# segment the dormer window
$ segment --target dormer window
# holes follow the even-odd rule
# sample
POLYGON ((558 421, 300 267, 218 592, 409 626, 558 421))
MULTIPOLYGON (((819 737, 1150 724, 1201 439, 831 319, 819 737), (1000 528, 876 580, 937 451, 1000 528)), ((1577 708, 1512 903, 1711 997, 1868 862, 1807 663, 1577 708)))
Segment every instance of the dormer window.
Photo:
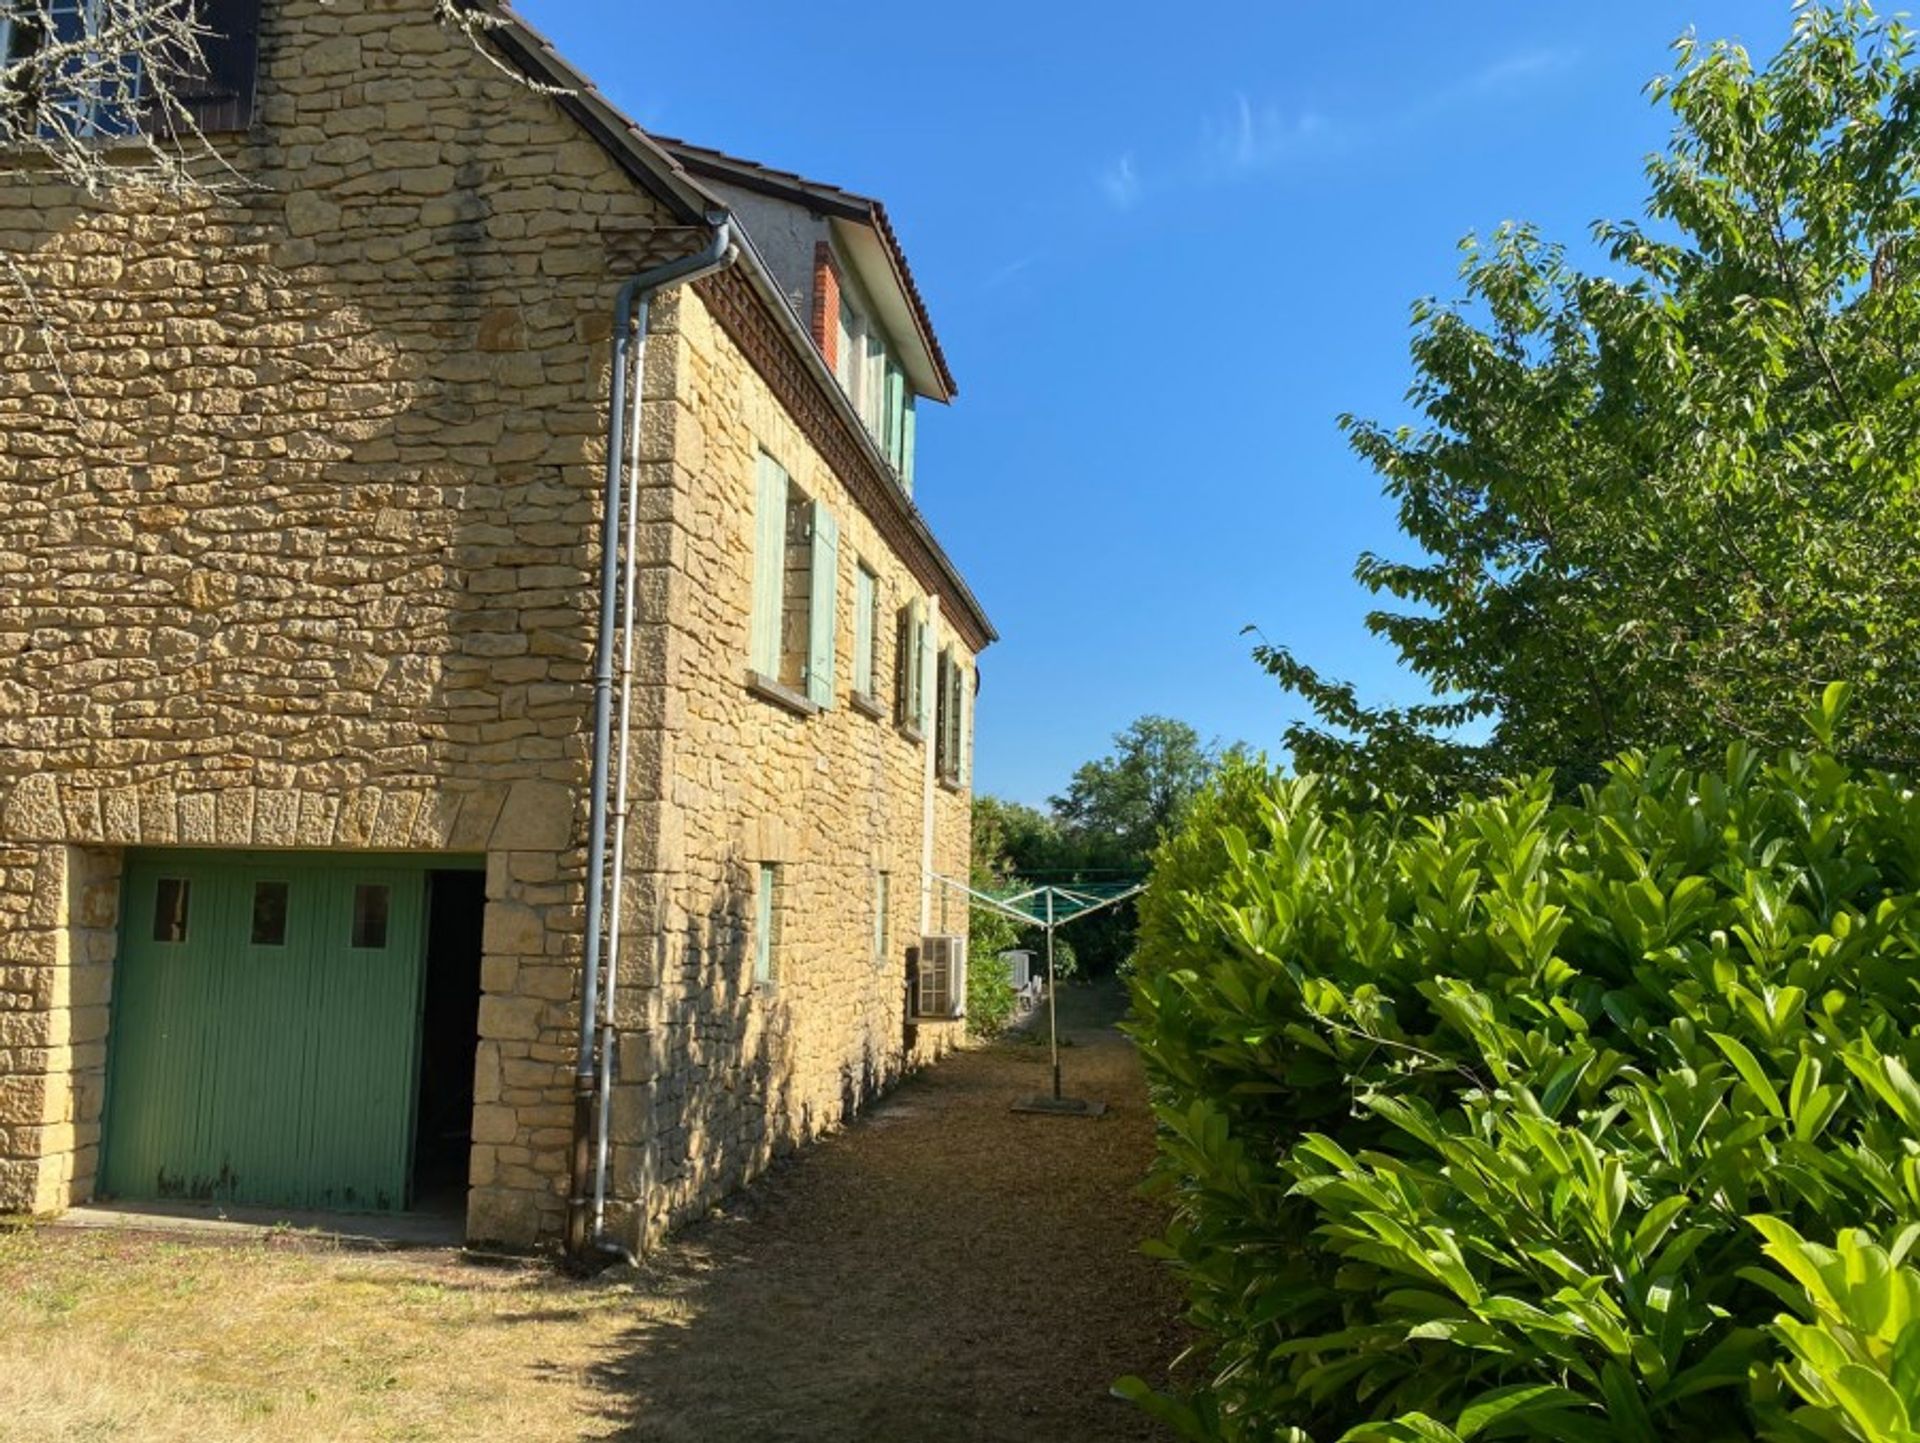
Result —
POLYGON ((903 370, 880 332, 849 297, 843 282, 839 296, 834 368, 841 385, 873 438, 908 490, 912 488, 914 399, 903 370))

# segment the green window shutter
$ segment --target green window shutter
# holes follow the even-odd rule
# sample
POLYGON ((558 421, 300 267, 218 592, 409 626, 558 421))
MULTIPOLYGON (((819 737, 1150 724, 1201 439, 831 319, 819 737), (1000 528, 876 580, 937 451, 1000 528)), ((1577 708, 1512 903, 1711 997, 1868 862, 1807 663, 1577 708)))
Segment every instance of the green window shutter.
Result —
POLYGON ((958 713, 959 733, 955 772, 957 780, 965 783, 970 779, 974 688, 975 675, 966 668, 957 668, 959 679, 958 713))
POLYGON ((856 568, 854 689, 863 696, 872 697, 875 691, 875 619, 876 577, 863 565, 856 568))
POLYGON ((812 591, 809 636, 810 645, 807 685, 809 699, 822 708, 831 708, 835 684, 837 619, 838 523, 824 505, 816 500, 813 509, 812 591))
POLYGON ((914 395, 909 392, 905 397, 902 415, 902 454, 899 469, 904 490, 911 497, 914 489, 916 422, 916 404, 914 395))
POLYGON ((750 645, 750 667, 767 678, 777 678, 780 671, 780 639, 789 482, 784 470, 763 452, 758 460, 750 645))
POLYGON ((889 359, 886 374, 886 449, 888 457, 898 471, 903 471, 904 418, 906 390, 904 373, 889 359))
POLYGON ((930 699, 926 694, 928 659, 932 644, 932 628, 921 603, 917 603, 917 630, 915 648, 915 705, 916 724, 924 736, 928 732, 930 720, 930 699))
POLYGON ((945 776, 951 768, 951 689, 950 684, 951 664, 948 650, 942 649, 938 654, 935 673, 936 684, 935 697, 935 768, 938 775, 945 776))
POLYGON ((901 607, 896 614, 894 649, 894 718, 897 725, 907 725, 911 718, 910 693, 911 617, 909 608, 901 607))

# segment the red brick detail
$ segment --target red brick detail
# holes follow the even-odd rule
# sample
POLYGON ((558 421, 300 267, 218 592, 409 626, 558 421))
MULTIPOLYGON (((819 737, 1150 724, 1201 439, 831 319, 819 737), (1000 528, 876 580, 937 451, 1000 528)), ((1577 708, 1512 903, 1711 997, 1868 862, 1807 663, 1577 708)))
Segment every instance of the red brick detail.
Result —
POLYGON ((837 368, 837 342, 839 327, 840 291, 838 275, 830 246, 822 240, 816 247, 811 325, 813 337, 829 368, 837 368))

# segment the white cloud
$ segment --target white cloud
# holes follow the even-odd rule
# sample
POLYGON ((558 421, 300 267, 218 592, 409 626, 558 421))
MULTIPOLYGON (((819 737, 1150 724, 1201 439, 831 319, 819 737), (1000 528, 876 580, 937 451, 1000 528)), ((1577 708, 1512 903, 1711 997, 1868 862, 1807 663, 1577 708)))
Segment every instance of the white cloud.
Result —
POLYGON ((1548 78, 1572 68, 1578 57, 1574 52, 1558 49, 1541 49, 1516 53, 1492 62, 1470 76, 1462 89, 1469 93, 1480 94, 1510 88, 1548 78))
POLYGON ((1209 168, 1226 174, 1267 170, 1330 138, 1333 125, 1325 116, 1311 110, 1289 111, 1270 101, 1256 106, 1244 93, 1237 94, 1227 115, 1204 118, 1202 125, 1203 155, 1209 168))
POLYGON ((1129 210, 1139 203, 1143 189, 1131 152, 1118 157, 1103 168, 1098 177, 1100 186, 1110 204, 1117 210, 1129 210))

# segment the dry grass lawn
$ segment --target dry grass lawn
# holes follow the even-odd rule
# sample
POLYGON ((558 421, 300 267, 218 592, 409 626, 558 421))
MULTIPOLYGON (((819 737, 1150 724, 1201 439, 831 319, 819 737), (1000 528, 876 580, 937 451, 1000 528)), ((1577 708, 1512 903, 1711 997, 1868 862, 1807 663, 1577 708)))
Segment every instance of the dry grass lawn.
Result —
POLYGON ((176 1243, 141 1234, 19 1230, 0 1236, 0 1433, 12 1443, 76 1443, 80 1440, 233 1440, 237 1442, 574 1438, 591 1410, 585 1382, 588 1367, 653 1303, 627 1289, 571 1284, 543 1268, 501 1270, 469 1266, 446 1254, 379 1255, 314 1249, 308 1245, 176 1243))
POLYGON ((1134 1052, 1108 1028, 1114 996, 1067 993, 1077 1045, 1066 1054, 1070 1089, 1109 1100, 1114 1114, 1097 1121, 1009 1115, 1009 1102, 1046 1086, 1045 1048, 1011 1042, 964 1053, 904 1085, 866 1120, 795 1157, 710 1220, 687 1230, 635 1275, 579 1284, 538 1265, 486 1268, 444 1252, 380 1254, 334 1250, 294 1236, 237 1246, 136 1234, 29 1229, 0 1230, 0 1437, 14 1443, 138 1440, 142 1443, 329 1443, 333 1440, 611 1439, 674 1443, 730 1438, 896 1443, 1102 1443, 1162 1436, 1106 1389, 1123 1372, 1157 1376, 1178 1348, 1177 1295, 1165 1273, 1136 1252, 1159 1218, 1133 1191, 1151 1152, 1151 1127, 1134 1052))

